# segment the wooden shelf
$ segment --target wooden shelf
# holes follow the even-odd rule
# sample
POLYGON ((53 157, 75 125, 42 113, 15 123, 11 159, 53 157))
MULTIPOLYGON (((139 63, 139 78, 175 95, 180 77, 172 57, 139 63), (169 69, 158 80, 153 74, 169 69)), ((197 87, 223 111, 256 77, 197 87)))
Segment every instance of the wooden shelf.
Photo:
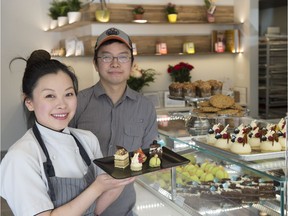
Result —
MULTIPOLYGON (((208 23, 206 17, 206 10, 204 6, 193 6, 189 5, 181 6, 182 5, 176 6, 178 13, 177 23, 169 23, 167 20, 167 16, 165 10, 166 5, 141 5, 144 7, 145 11, 143 19, 147 20, 147 24, 167 24, 171 25, 184 24, 191 24, 195 25, 199 24, 220 25, 238 25, 241 23, 234 23, 234 10, 233 6, 217 6, 217 9, 215 13, 215 23, 208 23)), ((143 25, 143 24, 133 22, 132 9, 137 5, 123 4, 107 4, 110 11, 110 21, 107 23, 124 24, 136 24, 143 25)), ((57 27, 48 31, 54 32, 58 32, 70 30, 76 28, 87 25, 94 24, 108 24, 106 23, 97 22, 95 18, 95 10, 101 6, 98 4, 87 4, 81 9, 82 15, 82 20, 78 22, 66 25, 61 27, 57 27)))
MULTIPOLYGON (((156 44, 160 42, 167 44, 168 55, 158 55, 160 56, 193 55, 214 54, 218 55, 223 54, 234 54, 230 52, 218 53, 211 51, 211 35, 200 35, 194 36, 196 35, 170 36, 166 36, 160 35, 162 36, 131 36, 132 42, 136 44, 137 48, 137 56, 151 56, 156 55, 156 44), (183 54, 183 42, 193 42, 195 46, 196 54, 183 54)), ((94 47, 96 42, 97 36, 85 36, 78 39, 82 40, 84 44, 85 56, 93 56, 94 52, 94 47)), ((65 47, 65 39, 60 42, 60 47, 65 47)))
MULTIPOLYGON (((206 10, 204 4, 199 6, 185 5, 177 5, 176 8, 178 12, 178 18, 176 23, 169 23, 167 20, 167 15, 165 10, 166 5, 141 5, 144 7, 145 11, 143 19, 147 20, 147 23, 137 23, 133 22, 132 9, 138 5, 126 4, 107 4, 110 11, 110 19, 109 23, 122 24, 131 24, 142 25, 151 24, 170 25, 169 28, 173 26, 181 24, 194 25, 231 25, 235 26, 241 24, 234 22, 234 6, 218 6, 215 13, 216 21, 215 23, 207 23, 206 10)), ((213 53, 211 47, 211 35, 170 35, 160 36, 155 35, 151 36, 131 36, 132 42, 136 44, 138 56, 153 56, 156 52, 156 43, 166 43, 167 45, 168 55, 183 55, 183 44, 187 42, 193 42, 196 50, 196 55, 201 54, 220 54, 218 53, 213 53)), ((82 20, 76 23, 70 24, 47 31, 54 32, 60 32, 70 30, 84 26, 95 24, 106 25, 107 23, 96 22, 95 13, 96 9, 100 8, 100 4, 91 3, 86 5, 81 9, 82 15, 82 20)), ((97 36, 86 36, 78 38, 84 42, 85 56, 92 56, 94 52, 94 46, 96 42, 97 36)), ((65 39, 60 42, 60 47, 65 47, 65 39)))

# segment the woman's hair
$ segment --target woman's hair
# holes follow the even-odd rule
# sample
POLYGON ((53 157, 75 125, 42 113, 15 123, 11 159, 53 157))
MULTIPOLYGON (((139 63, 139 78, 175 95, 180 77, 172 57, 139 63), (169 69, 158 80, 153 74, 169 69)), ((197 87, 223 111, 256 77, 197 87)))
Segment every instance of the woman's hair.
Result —
MULTIPOLYGON (((103 42, 100 47, 94 50, 94 57, 93 59, 96 65, 98 65, 98 53, 99 49, 103 46, 109 45, 116 42, 125 44, 125 43, 119 40, 115 39, 113 39, 103 42)), ((131 65, 133 65, 134 60, 133 51, 134 50, 130 49, 131 55, 131 65)))
POLYGON ((39 79, 44 76, 50 74, 56 74, 61 71, 68 75, 72 81, 75 93, 77 94, 78 90, 78 81, 76 75, 72 72, 72 68, 69 67, 57 60, 51 58, 50 54, 44 50, 34 50, 30 56, 27 60, 21 57, 17 57, 11 60, 9 67, 13 61, 19 59, 26 61, 26 66, 23 77, 22 82, 22 90, 24 97, 23 105, 26 113, 27 123, 28 129, 33 124, 35 120, 35 116, 34 112, 29 112, 26 107, 25 104, 26 99, 33 99, 33 92, 37 84, 39 79))

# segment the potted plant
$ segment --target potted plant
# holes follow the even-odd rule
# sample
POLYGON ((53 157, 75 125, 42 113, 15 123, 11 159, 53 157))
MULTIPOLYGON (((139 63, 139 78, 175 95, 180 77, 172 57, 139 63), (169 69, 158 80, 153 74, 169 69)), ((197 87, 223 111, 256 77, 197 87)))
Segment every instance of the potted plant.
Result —
POLYGON ((151 68, 147 69, 142 69, 135 63, 132 68, 132 70, 129 78, 127 81, 128 86, 132 89, 136 91, 140 92, 144 86, 149 86, 149 82, 150 83, 155 81, 155 75, 157 75, 157 74, 155 70, 151 68))
POLYGON ((68 5, 69 11, 67 15, 68 15, 68 23, 70 24, 81 20, 81 11, 80 13, 81 5, 81 1, 77 0, 68 0, 68 5))
POLYGON ((191 79, 190 72, 193 68, 194 70, 194 66, 193 66, 188 63, 181 62, 173 66, 171 65, 169 65, 167 71, 171 78, 173 82, 179 82, 181 83, 186 82, 190 82, 191 79))
POLYGON ((176 9, 176 5, 171 3, 168 3, 166 7, 166 11, 168 16, 168 21, 171 23, 175 23, 177 21, 177 17, 178 13, 176 9))
POLYGON ((58 20, 57 20, 60 15, 60 11, 59 2, 58 2, 55 0, 53 0, 50 4, 49 12, 48 14, 52 20, 51 19, 50 25, 50 29, 53 29, 57 27, 58 25, 58 20))
POLYGON ((143 7, 140 5, 138 6, 136 6, 132 11, 133 16, 134 14, 134 20, 141 20, 143 19, 143 15, 145 11, 143 7))
POLYGON ((60 27, 67 24, 68 22, 68 17, 67 15, 69 11, 68 2, 66 1, 59 1, 58 4, 60 13, 58 19, 58 26, 60 27))
POLYGON ((205 5, 206 9, 207 18, 208 22, 215 22, 215 18, 214 14, 216 10, 216 6, 215 4, 216 0, 204 0, 205 5))
POLYGON ((106 0, 100 0, 100 8, 96 9, 95 16, 97 21, 102 22, 109 22, 110 18, 110 12, 107 7, 106 0))

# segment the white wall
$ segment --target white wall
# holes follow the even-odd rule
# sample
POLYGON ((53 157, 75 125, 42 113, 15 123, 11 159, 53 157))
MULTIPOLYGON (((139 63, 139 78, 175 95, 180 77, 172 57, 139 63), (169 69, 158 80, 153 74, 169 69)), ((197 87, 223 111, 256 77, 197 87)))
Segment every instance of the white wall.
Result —
MULTIPOLYGON (((50 50, 58 45, 59 40, 66 34, 73 36, 74 33, 63 33, 46 32, 42 31, 49 25, 49 20, 47 14, 49 6, 49 1, 19 0, 11 0, 7 1, 1 1, 1 14, 3 22, 1 28, 2 35, 1 76, 1 85, 2 89, 1 94, 1 149, 6 150, 18 139, 26 132, 25 122, 23 115, 21 101, 21 81, 25 65, 24 62, 15 62, 12 66, 12 71, 9 70, 9 63, 11 59, 18 56, 27 57, 35 49, 43 49, 50 50)), ((237 85, 246 87, 249 77, 250 71, 250 66, 245 65, 249 62, 249 59, 239 63, 238 55, 205 55, 178 57, 166 56, 136 57, 136 60, 142 68, 155 68, 160 74, 155 82, 149 88, 145 88, 144 91, 167 91, 170 80, 166 71, 169 64, 175 64, 181 61, 190 62, 195 68, 192 72, 192 80, 203 79, 201 80, 214 79, 223 80, 228 78, 235 82, 235 71, 245 71, 244 75, 241 80, 237 85)), ((65 63, 72 66, 75 70, 80 82, 80 89, 86 88, 98 80, 98 77, 92 66, 92 57, 60 58, 65 63)), ((194 25, 175 25, 176 32, 192 33, 209 32, 211 27, 194 25)), ((156 31, 153 26, 116 25, 132 35, 136 33, 135 28, 141 28, 142 33, 153 34, 160 31, 156 31)), ((160 0, 156 1, 148 0, 139 0, 136 4, 166 4, 171 1, 165 0, 160 0)), ((203 5, 203 0, 178 0, 177 5, 188 4, 203 5)), ((234 5, 234 0, 218 0, 216 4, 229 5, 234 5)), ((101 29, 96 30, 95 34, 98 34, 112 24, 101 24, 101 29)), ((116 0, 110 0, 111 3, 115 2, 120 3, 131 3, 135 4, 135 0, 124 1, 116 0)), ((96 27, 92 27, 86 31, 94 32, 96 27)), ((174 35, 173 29, 169 27, 164 31, 171 31, 174 35)), ((246 17, 249 16, 249 5, 247 7, 246 17)), ((250 58, 243 53, 245 58, 250 58)), ((250 0, 246 0, 249 4, 250 0)))

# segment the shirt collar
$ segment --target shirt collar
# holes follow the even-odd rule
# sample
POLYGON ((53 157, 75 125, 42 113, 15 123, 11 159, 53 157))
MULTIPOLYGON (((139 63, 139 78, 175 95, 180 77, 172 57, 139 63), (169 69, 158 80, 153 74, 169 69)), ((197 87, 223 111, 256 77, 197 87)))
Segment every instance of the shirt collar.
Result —
MULTIPOLYGON (((132 100, 137 100, 137 96, 139 93, 133 90, 127 86, 127 87, 121 99, 119 100, 125 100, 123 99, 128 98, 132 100)), ((94 90, 94 94, 97 98, 103 95, 107 95, 105 91, 105 90, 100 82, 100 81, 95 85, 94 90)))

